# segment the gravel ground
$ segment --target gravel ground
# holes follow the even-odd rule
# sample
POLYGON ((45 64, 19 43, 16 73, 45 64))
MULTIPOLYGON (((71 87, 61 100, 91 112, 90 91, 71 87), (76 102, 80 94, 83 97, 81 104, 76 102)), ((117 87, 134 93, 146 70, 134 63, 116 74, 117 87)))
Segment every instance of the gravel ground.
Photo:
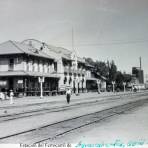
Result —
POLYGON ((106 119, 105 120, 95 124, 82 128, 74 132, 72 132, 64 136, 58 137, 58 138, 48 142, 51 143, 57 144, 67 143, 76 144, 76 145, 81 143, 82 144, 77 147, 80 147, 87 146, 87 144, 100 144, 104 143, 105 144, 109 143, 113 143, 117 140, 118 140, 123 144, 128 147, 136 148, 140 148, 143 146, 139 146, 138 143, 136 145, 135 142, 144 142, 144 145, 147 145, 146 148, 148 145, 148 104, 143 105, 145 106, 141 106, 130 111, 127 111, 122 114, 106 119), (132 142, 133 146, 129 146, 128 144, 131 144, 132 142))

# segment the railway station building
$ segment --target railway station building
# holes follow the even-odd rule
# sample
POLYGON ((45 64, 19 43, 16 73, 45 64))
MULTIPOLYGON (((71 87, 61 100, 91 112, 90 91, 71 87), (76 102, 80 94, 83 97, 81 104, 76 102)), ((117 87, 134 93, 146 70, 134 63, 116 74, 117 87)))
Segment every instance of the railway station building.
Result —
POLYGON ((44 78, 43 85, 43 95, 51 95, 64 92, 66 87, 71 87, 74 92, 78 91, 79 92, 86 92, 86 90, 91 91, 97 87, 98 82, 105 83, 105 79, 94 75, 93 72, 92 67, 86 63, 84 58, 78 57, 74 51, 68 50, 64 48, 52 46, 34 39, 27 39, 22 42, 10 41, 5 42, 0 44, 0 90, 4 92, 12 89, 16 96, 20 94, 22 95, 33 96, 40 95, 40 80, 44 78))

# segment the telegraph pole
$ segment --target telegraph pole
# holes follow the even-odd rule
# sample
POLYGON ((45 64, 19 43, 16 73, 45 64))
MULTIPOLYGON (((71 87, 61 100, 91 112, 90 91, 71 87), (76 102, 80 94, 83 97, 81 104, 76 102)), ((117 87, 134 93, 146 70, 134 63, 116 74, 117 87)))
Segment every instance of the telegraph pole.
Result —
MULTIPOLYGON (((74 65, 74 69, 76 72, 77 74, 77 65, 78 67, 77 60, 77 53, 75 48, 74 47, 74 35, 73 26, 72 28, 72 51, 74 55, 73 58, 74 62, 73 67, 74 65)), ((75 81, 75 87, 76 91, 75 92, 77 96, 78 94, 78 83, 79 83, 78 79, 78 75, 76 75, 76 77, 74 81, 75 81)))
POLYGON ((40 84, 40 98, 43 98, 43 89, 44 77, 39 77, 38 80, 40 84))
POLYGON ((73 27, 72 28, 72 51, 74 51, 74 38, 73 27))
POLYGON ((115 81, 112 81, 113 89, 112 91, 115 93, 115 81))
POLYGON ((76 49, 74 47, 74 35, 73 26, 72 28, 72 50, 74 54, 74 59, 73 59, 75 63, 75 70, 77 70, 77 55, 78 57, 76 49))
POLYGON ((125 88, 126 82, 123 82, 124 90, 125 93, 125 88))

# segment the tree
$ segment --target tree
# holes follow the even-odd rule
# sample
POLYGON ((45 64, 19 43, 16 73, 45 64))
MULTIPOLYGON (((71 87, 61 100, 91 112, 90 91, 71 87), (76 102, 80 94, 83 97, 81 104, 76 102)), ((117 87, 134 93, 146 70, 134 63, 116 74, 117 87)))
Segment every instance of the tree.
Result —
POLYGON ((95 62, 91 59, 93 58, 85 58, 85 61, 89 64, 93 66, 95 65, 95 62))
POLYGON ((94 66, 94 71, 99 73, 102 77, 103 76, 107 78, 107 84, 108 86, 112 86, 112 81, 115 81, 116 83, 116 88, 123 89, 123 82, 126 82, 127 85, 131 80, 132 78, 132 75, 128 74, 127 75, 124 71, 123 74, 121 71, 117 71, 117 66, 116 66, 114 61, 112 59, 111 63, 110 61, 107 61, 107 63, 102 61, 93 61, 93 59, 89 58, 85 58, 86 62, 90 65, 94 66))
POLYGON ((120 71, 117 71, 116 74, 116 81, 115 79, 116 83, 116 87, 120 89, 123 89, 124 76, 123 75, 120 71))
POLYGON ((123 81, 127 83, 131 82, 132 78, 132 75, 130 74, 123 73, 123 81))
POLYGON ((113 59, 109 65, 109 80, 110 84, 111 82, 116 80, 117 67, 114 62, 113 59))
POLYGON ((103 77, 108 77, 108 67, 105 62, 100 61, 96 61, 95 63, 95 67, 96 71, 100 73, 100 75, 105 76, 103 77))

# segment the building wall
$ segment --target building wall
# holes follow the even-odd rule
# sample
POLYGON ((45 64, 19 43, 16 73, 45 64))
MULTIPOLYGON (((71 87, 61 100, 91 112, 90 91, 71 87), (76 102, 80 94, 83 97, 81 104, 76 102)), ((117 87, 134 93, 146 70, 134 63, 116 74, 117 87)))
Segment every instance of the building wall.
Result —
POLYGON ((35 72, 45 73, 49 73, 49 74, 54 72, 55 71, 54 64, 55 63, 52 63, 46 60, 40 59, 36 60, 38 59, 28 58, 30 59, 25 59, 22 61, 23 65, 23 69, 24 71, 35 72))
POLYGON ((87 78, 91 78, 92 75, 90 70, 86 70, 86 76, 87 78))
POLYGON ((0 57, 0 71, 24 71, 35 72, 46 73, 50 73, 48 74, 55 72, 55 67, 53 62, 40 58, 35 58, 30 56, 28 59, 28 57, 26 58, 22 56, 22 58, 19 54, 17 58, 17 56, 13 57, 11 56, 3 58, 4 57, 0 57), (13 59, 13 63, 10 67, 10 59, 13 59))
POLYGON ((23 57, 19 57, 21 58, 14 58, 14 69, 15 71, 22 70, 23 70, 23 57))
POLYGON ((34 72, 38 72, 38 61, 36 60, 35 59, 33 64, 34 70, 33 68, 34 72))
POLYGON ((13 79, 13 88, 23 88, 23 85, 24 81, 22 77, 17 77, 13 79))
POLYGON ((141 85, 142 84, 144 83, 144 77, 143 70, 138 67, 133 67, 132 70, 132 74, 135 75, 141 85))
POLYGON ((62 58, 60 58, 57 62, 57 73, 61 73, 59 74, 64 73, 64 67, 62 62, 62 58))
POLYGON ((0 71, 8 71, 9 70, 8 63, 8 61, 9 63, 8 58, 0 58, 0 71))
POLYGON ((10 59, 14 59, 14 64, 13 69, 14 71, 23 70, 23 58, 22 57, 16 58, 18 57, 13 58, 10 56, 12 58, 6 57, 8 58, 0 58, 0 71, 9 71, 10 69, 9 62, 10 64, 10 59))
MULTIPOLYGON (((82 89, 82 86, 85 90, 86 86, 86 78, 91 78, 92 76, 91 70, 87 69, 84 65, 86 65, 83 63, 78 61, 75 63, 74 64, 72 60, 67 60, 65 65, 64 61, 63 63, 62 55, 61 54, 58 58, 57 63, 57 75, 59 75, 60 79, 59 78, 58 86, 59 88, 63 86, 69 86, 72 88, 74 88, 74 83, 77 88, 79 83, 79 88, 82 89), (66 82, 64 81, 65 79, 66 77, 66 82)), ((10 69, 10 59, 14 59, 13 69, 10 70, 12 71, 27 71, 32 72, 49 73, 49 74, 55 72, 56 63, 52 60, 45 59, 41 57, 27 56, 15 55, 14 57, 10 56, 6 58, 0 58, 0 71, 9 71, 10 69)), ((13 83, 15 88, 17 87, 18 81, 20 79, 14 78, 14 83, 13 83)), ((21 82, 20 80, 19 82, 21 82)))
POLYGON ((138 77, 139 75, 139 81, 142 85, 144 82, 144 77, 143 70, 140 70, 139 73, 138 77))
POLYGON ((77 66, 70 63, 72 61, 68 61, 66 62, 60 61, 58 64, 58 71, 60 79, 59 82, 59 89, 63 89, 64 87, 67 88, 65 87, 70 87, 74 89, 74 88, 78 88, 78 85, 80 90, 83 88, 85 89, 86 87, 86 76, 91 77, 91 73, 88 69, 88 71, 86 71, 85 67, 79 66, 79 68, 77 63, 77 66), (82 84, 83 82, 83 86, 82 84))

